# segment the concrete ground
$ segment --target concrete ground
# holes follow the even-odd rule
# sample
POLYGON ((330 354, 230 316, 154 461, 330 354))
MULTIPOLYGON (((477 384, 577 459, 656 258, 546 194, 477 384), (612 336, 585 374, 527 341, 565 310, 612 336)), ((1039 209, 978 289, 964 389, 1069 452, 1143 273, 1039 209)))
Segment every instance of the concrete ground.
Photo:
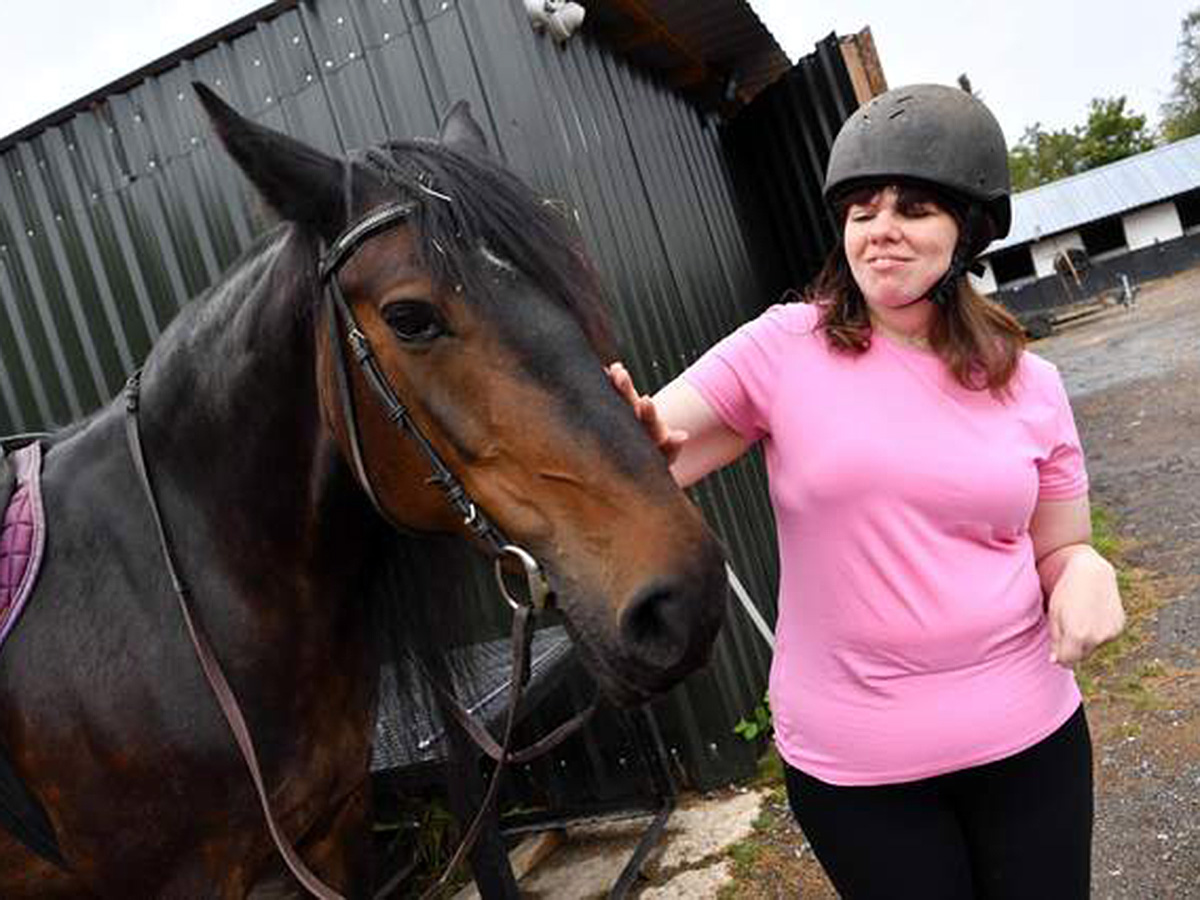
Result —
MULTIPOLYGON (((684 795, 668 820, 664 833, 642 870, 649 878, 629 894, 643 900, 710 900, 730 878, 727 850, 750 834, 766 792, 732 789, 708 795, 684 795)), ((514 870, 518 875, 522 896, 534 900, 594 900, 607 897, 652 819, 644 818, 577 828, 549 840, 534 838, 514 853, 514 870), (521 858, 530 852, 542 856, 524 876, 521 858)), ((479 896, 473 885, 460 892, 454 900, 475 900, 479 896)))

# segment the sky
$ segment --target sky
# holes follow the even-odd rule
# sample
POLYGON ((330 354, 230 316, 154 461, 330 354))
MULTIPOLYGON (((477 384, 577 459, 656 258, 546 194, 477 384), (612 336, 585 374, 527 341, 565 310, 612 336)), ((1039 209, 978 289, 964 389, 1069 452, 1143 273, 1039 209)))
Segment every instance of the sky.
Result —
MULTIPOLYGON (((1085 123, 1090 99, 1126 95, 1128 107, 1156 125, 1176 67, 1181 19, 1198 0, 748 0, 792 60, 811 52, 815 43, 833 32, 848 35, 870 25, 884 71, 891 86, 930 81, 953 84, 963 72, 995 113, 1011 144, 1036 122, 1049 131, 1085 123)), ((0 136, 6 135, 264 4, 263 0, 8 0, 0 40, 0 136)))
POLYGON ((963 72, 996 116, 1010 144, 1019 140, 1029 126, 1039 123, 1047 131, 1085 124, 1091 99, 1127 96, 1126 109, 1147 116, 1149 125, 1158 125, 1160 108, 1171 90, 1182 20, 1189 10, 1200 7, 1200 0, 860 0, 748 0, 792 61, 812 51, 816 42, 835 32, 842 36, 870 27, 889 87, 925 82, 954 83, 963 72))
POLYGON ((0 135, 5 136, 117 79, 266 4, 266 0, 3 0, 5 11, 0 36, 0 135))

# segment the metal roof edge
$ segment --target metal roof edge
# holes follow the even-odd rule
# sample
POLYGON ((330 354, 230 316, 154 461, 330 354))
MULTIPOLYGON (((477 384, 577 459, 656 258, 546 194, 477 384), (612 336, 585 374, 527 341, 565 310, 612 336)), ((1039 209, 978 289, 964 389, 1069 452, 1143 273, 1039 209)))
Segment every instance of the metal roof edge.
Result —
POLYGON ((600 0, 587 4, 589 13, 596 9, 595 34, 612 41, 617 52, 646 67, 661 70, 675 89, 698 99, 702 105, 730 113, 751 101, 757 93, 791 69, 793 63, 768 27, 747 0, 600 0), (717 51, 726 53, 725 59, 714 57, 710 29, 718 22, 728 34, 741 27, 743 44, 730 43, 717 51), (671 58, 675 65, 666 67, 648 60, 646 51, 654 46, 671 58), (740 71, 728 69, 728 53, 737 53, 739 62, 749 63, 740 71), (745 40, 745 28, 755 35, 755 40, 745 40))
MULTIPOLYGON (((1052 201, 1057 194, 1068 200, 1069 195, 1080 190, 1091 181, 1100 182, 1125 169, 1141 168, 1159 161, 1164 157, 1190 155, 1200 150, 1200 134, 1176 141, 1091 169, 1017 193, 1012 196, 1014 226, 1020 221, 1019 209, 1032 207, 1052 201)), ((1025 245, 1066 233, 1094 219, 1082 219, 1050 231, 1028 235, 1010 236, 993 242, 983 256, 1025 245)), ((1159 202, 1176 194, 1172 193, 1159 196, 1142 196, 1131 202, 1115 203, 1104 215, 1118 215, 1159 202)), ((1200 176, 1195 186, 1200 187, 1200 176)))
POLYGON ((1070 186, 1074 183, 1103 176, 1123 167, 1143 164, 1151 158, 1170 153, 1176 153, 1186 146, 1200 142, 1200 134, 1175 141, 1090 169, 1013 194, 1013 202, 1019 197, 1033 198, 1039 193, 1070 186))

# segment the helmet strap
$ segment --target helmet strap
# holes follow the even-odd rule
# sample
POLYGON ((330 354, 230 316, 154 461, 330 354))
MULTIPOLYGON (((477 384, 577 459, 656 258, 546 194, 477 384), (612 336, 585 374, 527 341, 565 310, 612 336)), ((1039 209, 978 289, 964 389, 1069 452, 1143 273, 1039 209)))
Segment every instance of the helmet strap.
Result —
POLYGON ((928 295, 934 305, 947 306, 957 294, 958 281, 969 271, 976 271, 979 265, 976 260, 975 239, 984 223, 984 211, 979 203, 971 203, 967 208, 962 224, 959 236, 947 270, 930 291, 928 295))

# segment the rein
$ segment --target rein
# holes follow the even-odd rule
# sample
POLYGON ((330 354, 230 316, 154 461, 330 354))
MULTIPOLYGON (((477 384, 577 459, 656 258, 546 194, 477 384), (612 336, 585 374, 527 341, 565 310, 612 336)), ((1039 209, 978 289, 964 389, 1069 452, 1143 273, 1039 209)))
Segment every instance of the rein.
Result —
MULTIPOLYGON (((478 838, 486 816, 498 792, 500 775, 506 762, 524 762, 550 750, 583 725, 595 710, 598 700, 533 745, 514 752, 510 747, 519 704, 530 673, 531 620, 534 613, 549 607, 555 599, 541 568, 529 551, 508 541, 498 527, 480 510, 412 418, 380 368, 368 340, 343 295, 336 277, 341 266, 371 237, 405 222, 417 207, 413 202, 391 204, 365 216, 334 241, 319 263, 319 277, 326 290, 331 345, 334 350, 341 408, 357 480, 381 516, 400 529, 377 498, 363 452, 339 327, 346 328, 346 338, 368 384, 392 423, 419 446, 433 470, 428 482, 438 487, 474 537, 486 545, 493 556, 496 580, 503 597, 513 609, 511 690, 502 743, 497 743, 444 686, 430 679, 448 710, 484 752, 496 762, 484 800, 444 873, 424 896, 428 897, 443 886, 478 838), (528 584, 528 603, 512 595, 504 578, 504 562, 516 560, 528 584)), ((151 510, 160 548, 190 638, 204 674, 235 739, 252 780, 273 842, 292 875, 318 900, 345 900, 309 869, 289 841, 274 814, 251 735, 235 695, 194 612, 190 594, 181 575, 147 467, 138 422, 141 371, 130 376, 125 389, 127 441, 139 480, 151 510)), ((376 900, 389 896, 407 873, 400 872, 375 894, 376 900)))

